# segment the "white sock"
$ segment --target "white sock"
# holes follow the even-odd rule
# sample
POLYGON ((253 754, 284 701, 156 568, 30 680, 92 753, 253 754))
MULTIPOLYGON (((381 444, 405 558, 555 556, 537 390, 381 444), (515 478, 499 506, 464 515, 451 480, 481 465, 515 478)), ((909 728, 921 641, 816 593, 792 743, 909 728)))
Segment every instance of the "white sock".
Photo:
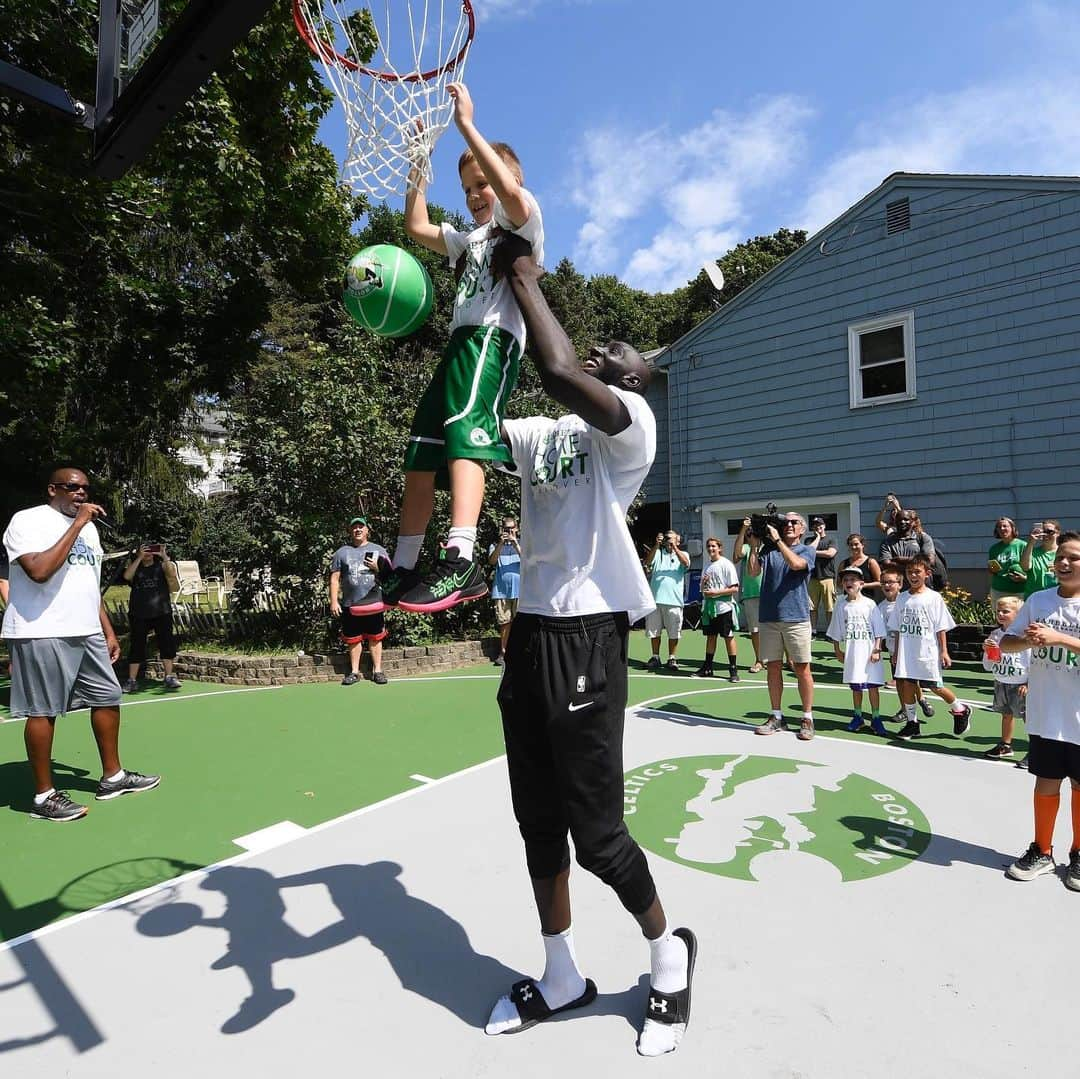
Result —
POLYGON ((48 790, 34 796, 34 805, 41 805, 51 796, 56 793, 56 788, 51 788, 48 790))
POLYGON ((537 984, 549 1008, 554 1009, 579 998, 585 992, 585 980, 577 964, 571 927, 561 934, 542 934, 546 957, 545 973, 537 984))
POLYGON ((112 776, 103 777, 103 782, 116 782, 125 777, 127 771, 121 769, 112 776))
POLYGON ((803 716, 803 720, 808 720, 813 723, 813 716, 812 712, 804 711, 803 716))
POLYGON ((916 707, 915 703, 908 705, 904 705, 904 712, 905 716, 908 721, 915 721, 916 707))
MULTIPOLYGON (((544 976, 536 983, 547 1006, 553 1010, 579 998, 585 991, 585 980, 577 965, 571 927, 562 933, 542 936, 546 957, 544 976)), ((508 996, 502 996, 495 1004, 485 1028, 485 1034, 496 1035, 515 1028, 521 1024, 520 1014, 508 996)))
POLYGON ((965 708, 965 706, 957 699, 950 707, 951 714, 962 714, 965 708))
POLYGON ((456 547, 461 558, 472 561, 477 532, 477 527, 455 527, 450 528, 446 543, 446 547, 456 547))
POLYGON ((783 714, 781 709, 774 709, 772 714, 774 718, 782 720, 783 718, 783 714))
MULTIPOLYGON (((667 929, 661 937, 649 941, 651 962, 650 988, 668 994, 679 992, 688 986, 688 952, 686 943, 667 929)), ((637 1046, 639 1054, 646 1056, 658 1056, 676 1050, 686 1027, 683 1023, 669 1024, 654 1021, 646 1016, 637 1046)))
POLYGON ((418 560, 423 541, 425 535, 405 535, 399 534, 392 563, 394 568, 414 569, 418 560))

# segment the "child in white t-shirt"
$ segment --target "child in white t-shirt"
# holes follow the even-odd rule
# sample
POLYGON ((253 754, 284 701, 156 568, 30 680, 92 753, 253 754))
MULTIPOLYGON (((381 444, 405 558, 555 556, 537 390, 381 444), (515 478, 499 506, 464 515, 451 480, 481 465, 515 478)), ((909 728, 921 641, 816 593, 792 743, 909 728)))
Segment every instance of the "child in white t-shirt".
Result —
MULTIPOLYGON (((903 572, 894 565, 890 568, 883 568, 880 577, 880 585, 884 599, 878 603, 878 609, 886 626, 900 596, 903 585, 903 572)), ((924 715, 929 718, 934 715, 933 704, 925 697, 921 686, 916 685, 916 701, 924 715)), ((891 649, 891 641, 887 633, 884 644, 895 679, 896 658, 891 649)), ((895 688, 895 682, 893 678, 885 682, 886 688, 895 688)), ((902 720, 904 715, 902 708, 895 718, 902 720)))
POLYGON ((1024 603, 1000 644, 1001 652, 1012 655, 1030 649, 1029 685, 1026 722, 1029 738, 1028 770, 1035 776, 1034 803, 1035 839, 1026 852, 1005 871, 1011 879, 1026 881, 1055 869, 1052 851, 1053 830, 1059 810, 1061 781, 1067 776, 1071 781, 1073 836, 1065 884, 1071 889, 1080 892, 1080 532, 1070 531, 1061 533, 1054 563, 1059 586, 1033 593, 1024 603))
POLYGON ((860 567, 846 567, 841 574, 840 580, 843 596, 837 601, 826 635, 833 640, 836 658, 844 664, 843 678, 853 693, 853 715, 847 729, 854 733, 866 727, 862 712, 863 691, 868 691, 872 717, 870 725, 875 734, 888 736, 880 716, 880 688, 884 682, 884 668, 881 658, 881 643, 886 631, 881 614, 872 600, 862 595, 863 575, 860 567))
POLYGON ((906 569, 908 591, 901 594, 887 624, 895 667, 897 688, 906 723, 896 737, 907 739, 920 734, 919 722, 915 717, 917 687, 935 689, 938 695, 950 705, 956 737, 965 734, 970 726, 971 708, 958 701, 954 693, 942 684, 942 669, 952 667, 945 634, 956 626, 940 594, 928 587, 931 576, 930 562, 925 556, 917 555, 908 562, 906 569))
POLYGON ((1022 604, 1020 597, 1012 595, 998 597, 995 606, 996 619, 1000 628, 992 632, 984 643, 983 668, 995 675, 993 706, 1001 715, 1001 739, 997 745, 986 751, 985 756, 990 759, 999 760, 1011 757, 1015 715, 1024 718, 1025 711, 1030 650, 1004 654, 1000 648, 1000 641, 1013 622, 1022 604))

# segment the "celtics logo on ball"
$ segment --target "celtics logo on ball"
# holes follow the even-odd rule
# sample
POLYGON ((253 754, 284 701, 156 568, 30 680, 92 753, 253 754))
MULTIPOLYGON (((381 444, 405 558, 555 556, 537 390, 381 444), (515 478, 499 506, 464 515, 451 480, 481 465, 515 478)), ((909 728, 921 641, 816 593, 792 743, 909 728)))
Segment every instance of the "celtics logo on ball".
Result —
POLYGON ((895 788, 845 768, 813 762, 752 755, 718 755, 661 760, 636 769, 625 776, 625 816, 630 831, 643 847, 665 858, 696 869, 741 880, 755 880, 754 863, 759 858, 789 857, 794 853, 816 856, 834 867, 843 881, 861 880, 903 868, 925 851, 931 837, 928 821, 912 800, 895 788))

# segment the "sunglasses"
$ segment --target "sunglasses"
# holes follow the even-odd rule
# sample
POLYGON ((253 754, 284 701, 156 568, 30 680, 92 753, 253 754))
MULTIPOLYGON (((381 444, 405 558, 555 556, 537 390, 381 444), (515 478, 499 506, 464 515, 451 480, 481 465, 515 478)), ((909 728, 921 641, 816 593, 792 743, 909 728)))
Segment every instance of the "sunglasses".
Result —
POLYGON ((55 483, 50 485, 52 486, 72 493, 80 490, 86 493, 90 492, 91 488, 90 484, 76 483, 55 483))

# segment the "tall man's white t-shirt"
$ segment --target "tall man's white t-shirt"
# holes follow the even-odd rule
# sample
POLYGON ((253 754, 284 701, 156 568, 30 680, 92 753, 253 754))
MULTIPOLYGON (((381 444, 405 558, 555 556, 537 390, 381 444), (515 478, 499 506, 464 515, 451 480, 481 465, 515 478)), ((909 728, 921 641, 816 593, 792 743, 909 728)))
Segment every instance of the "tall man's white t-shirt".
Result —
POLYGON ((655 418, 642 396, 611 387, 624 403, 631 418, 630 426, 616 435, 607 435, 572 413, 556 420, 540 417, 504 421, 504 431, 521 480, 521 512, 522 556, 519 613, 556 617, 625 611, 633 622, 655 608, 653 598, 626 523, 626 513, 654 461, 656 446, 655 418))
MULTIPOLYGON (((1080 656, 1061 646, 1032 646, 1028 674, 1028 691, 1025 723, 1028 733, 1049 739, 1080 744, 1080 656)), ((1006 632, 1011 636, 1022 637, 1032 622, 1040 622, 1068 636, 1080 639, 1080 597, 1066 598, 1059 596, 1057 587, 1034 593, 1026 600, 1006 632)))
POLYGON ((940 649, 937 634, 942 631, 947 632, 955 628, 955 623, 941 595, 928 587, 917 593, 901 592, 886 626, 890 633, 898 634, 894 663, 894 673, 897 678, 941 683, 940 649))
POLYGON ((4 615, 2 633, 8 639, 76 637, 102 633, 100 617, 100 574, 103 551, 97 529, 92 523, 84 526, 62 566, 44 583, 35 583, 16 560, 23 555, 43 552, 52 547, 71 526, 73 520, 47 504, 15 513, 2 537, 10 562, 9 575, 10 599, 4 615))

